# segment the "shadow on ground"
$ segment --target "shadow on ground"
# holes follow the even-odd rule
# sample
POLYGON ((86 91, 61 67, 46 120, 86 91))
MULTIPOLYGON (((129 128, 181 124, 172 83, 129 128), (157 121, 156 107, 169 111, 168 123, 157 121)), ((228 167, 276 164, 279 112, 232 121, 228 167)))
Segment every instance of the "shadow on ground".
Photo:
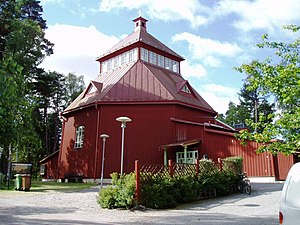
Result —
POLYGON ((53 224, 75 224, 73 225, 82 224, 103 224, 101 223, 94 223, 89 221, 79 220, 69 219, 61 219, 55 214, 63 214, 61 213, 68 214, 75 213, 76 209, 58 207, 54 208, 42 207, 14 206, 15 207, 1 208, 0 206, 0 224, 6 224, 4 225, 13 224, 28 224, 33 225, 37 224, 41 225, 48 224, 46 225, 53 224), (46 217, 50 217, 50 219, 45 218, 44 214, 46 217))

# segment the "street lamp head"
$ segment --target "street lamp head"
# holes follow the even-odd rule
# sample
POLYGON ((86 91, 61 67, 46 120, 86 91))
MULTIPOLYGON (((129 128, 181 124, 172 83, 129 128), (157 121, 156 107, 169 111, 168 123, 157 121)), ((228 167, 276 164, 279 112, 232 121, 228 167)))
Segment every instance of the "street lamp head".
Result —
POLYGON ((129 122, 133 121, 129 118, 124 116, 120 117, 119 117, 115 120, 123 123, 129 122))
POLYGON ((109 138, 109 135, 105 134, 101 134, 100 137, 103 138, 109 138))

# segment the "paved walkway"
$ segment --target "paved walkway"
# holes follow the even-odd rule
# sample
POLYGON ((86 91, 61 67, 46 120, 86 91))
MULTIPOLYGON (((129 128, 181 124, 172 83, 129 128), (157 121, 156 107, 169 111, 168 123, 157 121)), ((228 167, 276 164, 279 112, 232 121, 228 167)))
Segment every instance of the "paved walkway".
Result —
POLYGON ((9 194, 0 192, 0 224, 64 224, 68 225, 73 224, 170 224, 192 224, 215 225, 219 224, 242 225, 273 225, 278 224, 278 207, 280 195, 282 187, 282 183, 252 183, 253 191, 251 195, 239 194, 212 199, 204 200, 184 205, 171 210, 147 210, 143 212, 139 211, 117 210, 102 209, 96 202, 99 186, 84 191, 69 193, 62 193, 14 192, 9 194))

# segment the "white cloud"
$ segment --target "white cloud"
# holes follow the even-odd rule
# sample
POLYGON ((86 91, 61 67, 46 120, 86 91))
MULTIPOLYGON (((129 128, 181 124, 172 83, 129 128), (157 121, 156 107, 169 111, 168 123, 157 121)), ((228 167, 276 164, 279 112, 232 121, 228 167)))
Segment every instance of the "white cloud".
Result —
POLYGON ((207 76, 207 72, 203 65, 199 64, 193 64, 187 60, 186 60, 180 63, 181 70, 181 74, 186 78, 194 77, 198 78, 202 78, 207 76))
POLYGON ((237 28, 243 31, 249 31, 255 29, 265 29, 269 32, 276 30, 283 25, 294 23, 298 23, 300 16, 299 12, 300 8, 299 0, 267 0, 245 1, 227 0, 219 1, 218 6, 213 10, 214 14, 214 17, 226 16, 230 14, 235 14, 239 16, 233 24, 237 28))
POLYGON ((40 65, 47 70, 55 71, 67 74, 76 71, 76 75, 84 75, 86 83, 96 78, 99 72, 99 63, 95 61, 96 57, 105 52, 110 47, 117 43, 119 39, 115 37, 106 35, 100 32, 93 26, 87 27, 83 27, 59 24, 50 27, 46 30, 46 38, 55 44, 54 49, 54 54, 44 60, 44 62, 40 65))
POLYGON ((231 101, 235 103, 238 103, 238 93, 237 95, 238 90, 236 88, 224 86, 218 84, 214 84, 213 83, 209 84, 205 84, 200 86, 201 87, 196 88, 198 92, 214 109, 216 111, 219 113, 224 113, 227 111, 229 102, 231 101))
POLYGON ((235 57, 243 51, 236 43, 222 42, 219 41, 201 37, 187 32, 182 32, 184 33, 177 34, 172 38, 173 42, 180 41, 184 41, 188 42, 190 51, 192 55, 192 59, 197 60, 202 60, 204 64, 213 67, 220 67, 221 63, 220 57, 235 57))
POLYGON ((41 4, 43 5, 48 4, 62 4, 64 0, 41 0, 41 4))
MULTIPOLYGON (((184 20, 189 22, 193 28, 203 25, 221 20, 228 16, 236 15, 232 24, 238 29, 245 32, 255 29, 266 29, 268 32, 275 31, 283 25, 292 24, 297 24, 300 18, 300 7, 299 0, 246 0, 242 1, 236 0, 208 1, 206 3, 196 0, 163 0, 165 1, 157 0, 102 0, 100 4, 99 10, 108 12, 125 9, 130 10, 134 9, 138 10, 142 9, 144 14, 153 18, 166 21, 175 21, 184 20)), ((43 0, 46 1, 55 1, 53 0, 43 0)))
POLYGON ((111 11, 121 9, 136 9, 138 10, 143 9, 142 14, 144 13, 148 15, 152 18, 167 21, 173 21, 184 20, 189 21, 192 27, 197 27, 201 25, 206 24, 208 21, 209 8, 202 5, 199 1, 195 0, 184 0, 186 1, 178 0, 163 0, 165 1, 157 0, 134 0, 130 1, 124 0, 103 0, 100 4, 99 11, 111 11), (203 15, 200 14, 202 11, 203 15))

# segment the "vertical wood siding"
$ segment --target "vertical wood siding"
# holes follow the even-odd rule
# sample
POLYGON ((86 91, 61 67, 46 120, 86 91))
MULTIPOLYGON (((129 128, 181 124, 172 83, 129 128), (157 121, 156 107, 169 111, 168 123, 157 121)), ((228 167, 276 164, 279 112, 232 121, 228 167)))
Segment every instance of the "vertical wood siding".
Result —
MULTIPOLYGON (((65 124, 65 129, 59 159, 59 177, 63 178, 66 173, 83 173, 85 178, 100 178, 102 158, 102 140, 99 136, 104 133, 109 135, 106 144, 104 175, 105 178, 110 178, 111 172, 120 172, 121 148, 121 123, 116 121, 116 117, 127 116, 133 120, 127 124, 125 131, 124 156, 124 172, 127 173, 134 171, 134 163, 136 159, 143 164, 164 164, 164 151, 159 146, 187 140, 198 139, 202 141, 197 145, 187 147, 198 150, 199 158, 202 158, 204 154, 208 154, 208 157, 217 162, 218 158, 224 158, 230 156, 242 156, 244 160, 244 171, 250 176, 275 176, 278 172, 276 169, 288 168, 291 163, 290 159, 284 158, 280 158, 278 166, 274 168, 274 157, 268 153, 257 154, 256 150, 260 145, 254 142, 249 142, 246 146, 242 146, 238 140, 230 133, 223 132, 215 133, 206 129, 203 123, 205 121, 210 121, 211 114, 195 109, 172 104, 103 104, 98 106, 99 114, 99 120, 97 124, 98 112, 95 106, 87 108, 68 114, 68 120, 65 124), (84 138, 84 146, 80 149, 74 149, 75 133, 75 128, 79 125, 85 125, 84 138), (179 122, 170 118, 177 118, 183 121, 179 122), (192 123, 187 123, 183 120, 191 121, 192 123), (97 161, 95 164, 95 157, 97 161)), ((182 146, 168 149, 168 157, 175 161, 176 151, 182 151, 182 146)))

